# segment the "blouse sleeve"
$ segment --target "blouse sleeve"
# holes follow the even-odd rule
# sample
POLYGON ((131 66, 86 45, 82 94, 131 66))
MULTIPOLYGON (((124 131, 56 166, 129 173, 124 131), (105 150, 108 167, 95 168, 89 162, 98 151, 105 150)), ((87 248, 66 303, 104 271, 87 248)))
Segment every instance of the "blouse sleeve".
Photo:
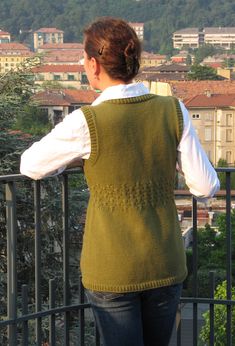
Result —
POLYGON ((189 188, 190 192, 200 201, 202 201, 206 198, 211 197, 218 191, 220 187, 220 183, 216 173, 200 143, 194 128, 192 124, 187 110, 181 101, 180 104, 183 115, 184 127, 182 137, 177 149, 178 149, 178 169, 184 176, 186 183, 189 188))
POLYGON ((55 126, 53 130, 39 141, 35 143, 23 153, 21 157, 20 172, 29 177, 36 180, 51 175, 61 173, 66 167, 70 163, 78 159, 85 159, 89 158, 90 152, 90 139, 89 130, 84 115, 81 110, 75 110, 75 111, 67 115, 62 122, 55 126))

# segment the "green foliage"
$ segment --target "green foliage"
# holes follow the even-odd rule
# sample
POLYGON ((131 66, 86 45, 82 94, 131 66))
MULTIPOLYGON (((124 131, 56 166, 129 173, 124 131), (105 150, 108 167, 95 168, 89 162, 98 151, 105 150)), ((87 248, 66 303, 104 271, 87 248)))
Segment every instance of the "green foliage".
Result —
POLYGON ((190 70, 188 73, 188 79, 191 80, 217 80, 222 79, 216 74, 216 70, 211 67, 207 66, 196 65, 192 65, 190 70))
MULTIPOLYGON (((216 304, 214 314, 215 312, 214 327, 214 336, 215 340, 214 345, 217 346, 226 346, 226 330, 227 312, 226 305, 222 305, 216 304)), ((200 338, 205 346, 210 345, 210 314, 208 310, 207 312, 203 314, 204 319, 206 324, 202 327, 200 334, 200 338)), ((215 294, 215 299, 219 299, 224 300, 227 298, 226 291, 226 280, 224 282, 217 286, 215 294)), ((232 305, 232 324, 231 322, 232 330, 232 345, 235 345, 235 307, 232 305)), ((233 286, 232 291, 232 300, 235 300, 235 289, 233 286)))
MULTIPOLYGON (((226 189, 226 173, 219 172, 218 175, 218 177, 220 181, 220 188, 222 189, 226 189)), ((225 159, 219 159, 218 164, 217 162, 217 167, 230 167, 225 159)), ((235 174, 233 173, 231 173, 231 189, 235 189, 235 174)))
POLYGON ((69 0, 65 1, 61 0, 54 1, 50 0, 37 0, 37 2, 32 2, 32 0, 2 0, 0 3, 0 22, 3 29, 12 33, 15 39, 30 42, 31 34, 30 30, 37 30, 41 27, 56 27, 64 31, 64 37, 66 42, 82 42, 82 33, 85 26, 97 17, 110 15, 111 16, 121 17, 132 22, 145 22, 145 34, 144 49, 155 52, 159 51, 167 53, 172 49, 172 33, 177 30, 188 27, 223 26, 235 26, 234 9, 233 1, 226 0, 222 2, 218 0, 203 1, 193 0, 187 1, 177 0, 173 1, 151 0, 133 1, 135 0, 119 0, 117 3, 112 0, 90 0, 89 2, 82 0, 69 0))
POLYGON ((201 63, 206 57, 216 55, 214 54, 221 53, 221 49, 220 49, 208 44, 206 44, 194 50, 195 59, 194 63, 197 65, 201 63))

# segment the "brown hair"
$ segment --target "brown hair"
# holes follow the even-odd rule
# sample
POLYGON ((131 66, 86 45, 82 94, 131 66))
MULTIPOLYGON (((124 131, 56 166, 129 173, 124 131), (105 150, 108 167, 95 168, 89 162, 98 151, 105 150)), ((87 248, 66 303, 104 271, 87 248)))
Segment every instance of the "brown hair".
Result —
POLYGON ((125 82, 129 81, 137 75, 140 66, 141 44, 133 28, 127 24, 124 20, 110 17, 102 17, 91 24, 84 32, 85 37, 84 46, 85 51, 90 58, 93 57, 100 63, 110 77, 114 79, 119 79, 125 82))

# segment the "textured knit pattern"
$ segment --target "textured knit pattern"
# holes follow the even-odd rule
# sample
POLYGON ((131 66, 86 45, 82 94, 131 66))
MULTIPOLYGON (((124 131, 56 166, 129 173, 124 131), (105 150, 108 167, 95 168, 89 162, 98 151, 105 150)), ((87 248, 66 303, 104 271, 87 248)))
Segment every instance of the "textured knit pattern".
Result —
POLYGON ((177 148, 182 134, 183 122, 181 111, 178 101, 172 97, 163 97, 149 94, 144 96, 106 101, 96 106, 87 106, 82 108, 88 124, 91 138, 91 154, 89 160, 85 160, 85 173, 90 191, 90 199, 88 208, 81 262, 81 266, 84 286, 89 289, 101 291, 120 292, 138 291, 182 282, 187 273, 183 246, 174 199, 174 182, 177 152, 177 148))

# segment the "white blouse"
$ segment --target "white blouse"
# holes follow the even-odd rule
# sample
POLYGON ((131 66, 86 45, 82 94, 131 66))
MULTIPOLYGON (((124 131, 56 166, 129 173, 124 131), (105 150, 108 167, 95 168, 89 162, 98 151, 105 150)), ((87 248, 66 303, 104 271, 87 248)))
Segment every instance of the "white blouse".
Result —
MULTIPOLYGON (((88 159, 91 152, 91 146, 89 130, 86 120, 82 111, 79 108, 68 115, 48 134, 39 141, 35 143, 22 154, 20 169, 21 173, 35 180, 40 179, 49 175, 61 173, 66 167, 70 163, 79 159, 88 159)), ((212 197, 218 190, 220 186, 217 175, 208 158, 201 146, 192 124, 187 110, 181 101, 180 103, 183 116, 184 125, 182 137, 177 149, 178 153, 177 169, 184 175, 187 186, 192 194, 202 200, 207 197, 212 197)), ((128 85, 122 84, 109 87, 103 91, 99 97, 91 105, 96 105, 106 100, 140 96, 149 93, 148 89, 141 83, 133 83, 128 85)))

